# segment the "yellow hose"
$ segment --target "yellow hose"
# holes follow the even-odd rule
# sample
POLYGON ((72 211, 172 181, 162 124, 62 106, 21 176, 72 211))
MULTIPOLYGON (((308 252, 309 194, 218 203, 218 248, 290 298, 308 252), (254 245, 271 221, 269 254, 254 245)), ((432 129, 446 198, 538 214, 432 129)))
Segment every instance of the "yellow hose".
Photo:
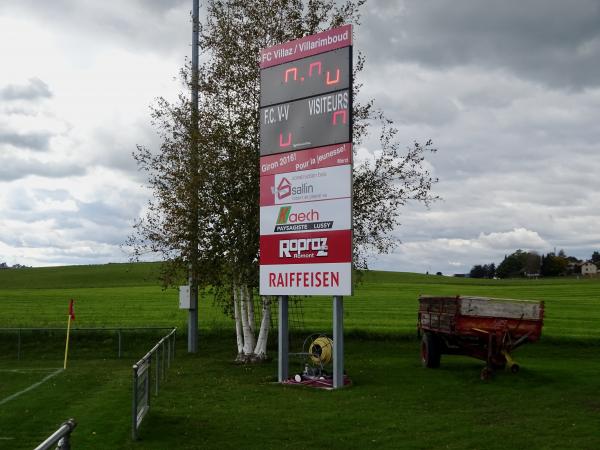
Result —
POLYGON ((314 340, 311 344, 309 348, 309 352, 311 360, 315 364, 328 364, 332 359, 333 343, 332 339, 325 336, 321 336, 314 340))

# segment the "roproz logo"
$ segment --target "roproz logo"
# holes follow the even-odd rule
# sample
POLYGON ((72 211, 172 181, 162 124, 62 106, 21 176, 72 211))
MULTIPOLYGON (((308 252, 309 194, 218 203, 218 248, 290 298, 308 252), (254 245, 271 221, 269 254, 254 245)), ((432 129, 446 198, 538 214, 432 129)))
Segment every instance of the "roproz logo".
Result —
POLYGON ((279 258, 303 258, 324 257, 328 256, 327 238, 308 238, 304 239, 298 239, 280 240, 279 249, 279 258))
POLYGON ((293 195, 311 194, 314 190, 314 186, 310 184, 304 183, 299 186, 293 186, 291 182, 285 177, 283 177, 277 187, 273 187, 272 190, 273 194, 276 194, 278 199, 281 200, 293 195))

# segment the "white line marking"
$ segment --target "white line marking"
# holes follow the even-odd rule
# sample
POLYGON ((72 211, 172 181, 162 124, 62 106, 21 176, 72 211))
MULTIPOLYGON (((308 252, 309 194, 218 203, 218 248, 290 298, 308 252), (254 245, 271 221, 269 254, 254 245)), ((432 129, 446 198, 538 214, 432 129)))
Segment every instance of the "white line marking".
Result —
POLYGON ((0 401, 0 406, 19 396, 32 390, 39 386, 58 374, 64 370, 60 368, 51 373, 45 377, 40 381, 35 383, 23 390, 9 396, 1 400, 0 401))
POLYGON ((57 367, 54 367, 50 368, 31 368, 9 369, 0 369, 0 373, 2 372, 17 373, 38 372, 45 372, 54 371, 58 369, 57 367))

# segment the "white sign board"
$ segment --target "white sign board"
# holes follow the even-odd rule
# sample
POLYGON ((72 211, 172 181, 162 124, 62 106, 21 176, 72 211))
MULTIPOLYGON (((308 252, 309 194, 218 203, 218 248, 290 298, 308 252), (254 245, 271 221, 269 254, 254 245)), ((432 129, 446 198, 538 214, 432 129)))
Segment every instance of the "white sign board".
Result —
POLYGON ((260 235, 266 235, 284 233, 328 231, 351 229, 351 198, 281 205, 260 207, 260 235))
POLYGON ((312 264, 260 265, 260 277, 261 295, 352 295, 351 276, 351 262, 346 263, 312 264))
POLYGON ((328 200, 351 197, 351 185, 352 167, 349 163, 345 165, 295 172, 264 176, 260 178, 261 186, 260 206, 280 205, 302 202, 328 200))

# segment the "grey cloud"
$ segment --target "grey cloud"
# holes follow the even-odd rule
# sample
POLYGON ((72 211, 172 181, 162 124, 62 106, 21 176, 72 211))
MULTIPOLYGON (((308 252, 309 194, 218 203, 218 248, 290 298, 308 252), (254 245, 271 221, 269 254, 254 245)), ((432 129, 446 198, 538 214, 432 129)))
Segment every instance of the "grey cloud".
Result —
POLYGON ((44 151, 48 150, 50 141, 52 134, 45 132, 17 133, 16 132, 0 131, 0 144, 6 144, 23 149, 28 149, 36 151, 44 151))
POLYGON ((28 101, 47 98, 52 98, 52 93, 46 83, 38 78, 31 78, 26 85, 17 85, 13 84, 0 88, 0 99, 9 101, 12 100, 26 100, 28 101))
POLYGON ((35 0, 5 0, 0 8, 6 11, 16 11, 41 20, 49 27, 62 28, 66 26, 78 33, 92 37, 99 41, 112 41, 131 48, 163 52, 169 52, 191 40, 191 25, 186 27, 191 21, 186 11, 191 9, 191 3, 185 0, 142 0, 91 2, 76 0, 57 0, 50 3, 39 2, 35 0))
POLYGON ((581 88, 600 85, 600 3, 596 0, 533 0, 491 1, 469 0, 448 1, 442 0, 400 2, 392 0, 386 2, 370 2, 371 13, 363 20, 368 32, 363 33, 363 48, 368 59, 380 63, 386 60, 413 61, 428 67, 443 68, 464 65, 473 65, 505 69, 548 85, 566 88, 581 88))
POLYGON ((84 167, 68 162, 48 162, 46 163, 34 158, 21 158, 9 155, 0 155, 0 181, 11 181, 26 177, 31 175, 35 175, 52 178, 60 178, 75 175, 82 175, 87 171, 84 167))

